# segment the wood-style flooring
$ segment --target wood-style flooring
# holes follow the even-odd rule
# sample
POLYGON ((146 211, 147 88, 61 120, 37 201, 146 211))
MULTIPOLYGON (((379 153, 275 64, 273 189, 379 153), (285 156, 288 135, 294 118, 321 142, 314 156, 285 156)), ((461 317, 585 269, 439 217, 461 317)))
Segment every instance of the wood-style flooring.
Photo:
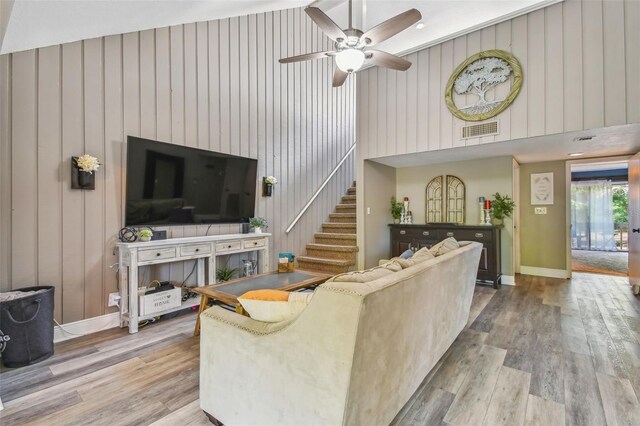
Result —
MULTIPOLYGON (((450 424, 455 425, 640 425, 640 300, 633 296, 627 278, 575 273, 572 280, 519 276, 516 287, 504 286, 499 290, 481 286, 476 287, 469 324, 393 422, 398 425, 450 424)), ((209 425, 198 405, 199 339, 192 337, 195 315, 189 314, 143 328, 139 334, 129 335, 125 330, 113 329, 58 344, 52 358, 37 365, 0 372, 0 393, 6 409, 0 413, 1 425, 64 425, 69 424, 114 425, 209 425)))

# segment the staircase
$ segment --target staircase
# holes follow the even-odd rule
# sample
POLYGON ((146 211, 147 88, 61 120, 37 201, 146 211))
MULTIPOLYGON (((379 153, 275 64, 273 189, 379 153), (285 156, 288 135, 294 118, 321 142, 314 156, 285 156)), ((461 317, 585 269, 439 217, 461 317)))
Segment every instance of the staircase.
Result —
POLYGON ((315 242, 306 245, 307 255, 297 257, 299 269, 324 273, 335 274, 346 272, 355 265, 358 249, 356 241, 356 187, 354 182, 353 186, 347 190, 347 195, 343 196, 341 204, 336 205, 335 213, 329 214, 329 222, 323 223, 321 232, 315 234, 315 242))

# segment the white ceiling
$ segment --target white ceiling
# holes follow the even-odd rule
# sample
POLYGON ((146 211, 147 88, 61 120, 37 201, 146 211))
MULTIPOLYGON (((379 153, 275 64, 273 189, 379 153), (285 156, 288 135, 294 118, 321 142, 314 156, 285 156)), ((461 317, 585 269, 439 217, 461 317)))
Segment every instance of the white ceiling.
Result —
POLYGON ((520 163, 529 163, 562 160, 575 160, 589 158, 607 157, 634 154, 640 151, 640 124, 631 124, 600 129, 529 138, 512 141, 499 142, 430 152, 415 153, 375 159, 376 162, 394 167, 410 167, 422 165, 479 159, 502 156, 512 156, 520 163), (576 141, 575 139, 584 136, 595 136, 590 141, 576 141), (568 157, 569 153, 583 152, 584 156, 576 157, 568 157))
MULTIPOLYGON (((210 20, 310 5, 311 0, 15 0, 9 18, 0 53, 8 53, 107 35, 124 33, 179 24, 210 20)), ((562 0, 477 0, 429 1, 355 0, 354 5, 354 26, 366 30, 395 15, 411 8, 416 8, 421 11, 425 27, 421 30, 410 28, 377 47, 393 53, 404 53, 513 17, 562 0)), ((347 2, 343 0, 320 0, 314 3, 324 10, 343 28, 347 27, 347 2)), ((12 0, 0 0, 4 3, 12 0)))

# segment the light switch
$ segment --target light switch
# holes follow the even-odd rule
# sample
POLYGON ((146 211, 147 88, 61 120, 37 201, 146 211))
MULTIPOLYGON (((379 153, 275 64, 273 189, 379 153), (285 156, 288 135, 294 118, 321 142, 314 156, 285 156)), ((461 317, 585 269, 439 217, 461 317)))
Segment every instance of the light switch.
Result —
POLYGON ((371 214, 371 210, 370 207, 367 207, 367 215, 370 215, 371 214))
POLYGON ((547 208, 545 207, 535 207, 534 209, 534 213, 538 215, 539 214, 547 214, 547 208))

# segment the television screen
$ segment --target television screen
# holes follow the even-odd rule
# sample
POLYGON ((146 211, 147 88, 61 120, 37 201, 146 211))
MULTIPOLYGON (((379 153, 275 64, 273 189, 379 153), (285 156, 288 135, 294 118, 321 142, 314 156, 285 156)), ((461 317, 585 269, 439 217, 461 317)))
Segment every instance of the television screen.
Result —
POLYGON ((257 160, 129 136, 127 141, 126 196, 125 226, 148 225, 171 225, 229 223, 244 223, 254 216, 257 166, 257 160))

